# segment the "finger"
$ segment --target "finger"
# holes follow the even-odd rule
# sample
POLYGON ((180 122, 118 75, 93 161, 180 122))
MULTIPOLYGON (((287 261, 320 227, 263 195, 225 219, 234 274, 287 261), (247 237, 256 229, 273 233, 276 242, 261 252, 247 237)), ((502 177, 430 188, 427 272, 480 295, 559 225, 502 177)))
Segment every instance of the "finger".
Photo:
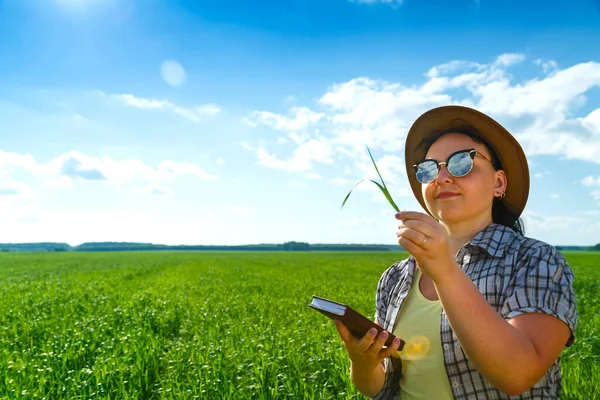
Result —
POLYGON ((424 250, 420 245, 407 238, 403 236, 399 236, 398 240, 398 244, 404 249, 410 253, 414 255, 422 255, 424 250))
POLYGON ((368 353, 374 356, 378 354, 380 352, 389 336, 389 333, 386 331, 382 331, 377 337, 376 339, 367 351, 367 353, 368 353))
MULTIPOLYGON (((398 232, 397 236, 400 238, 402 237, 408 239, 416 244, 420 245, 423 241, 425 239, 426 235, 419 231, 414 230, 409 228, 401 228, 398 232)), ((431 238, 427 239, 430 240, 431 238)))
POLYGON ((400 338, 396 337, 390 346, 380 352, 380 358, 384 359, 389 357, 391 356, 398 351, 400 344, 400 338))
POLYGON ((334 320, 336 327, 337 330, 340 337, 344 343, 348 343, 353 339, 353 335, 352 334, 345 325, 344 323, 338 320, 334 320))
POLYGON ((363 352, 365 352, 370 348, 373 343, 375 339, 377 334, 377 330, 375 328, 371 328, 360 340, 358 344, 358 348, 363 352))
POLYGON ((434 227, 437 222, 436 219, 429 215, 421 212, 409 211, 402 211, 394 215, 398 219, 403 221, 410 220, 418 220, 426 223, 434 227))
POLYGON ((437 231, 435 227, 425 222, 418 220, 406 220, 398 227, 408 228, 420 232, 425 235, 431 238, 437 236, 437 231))

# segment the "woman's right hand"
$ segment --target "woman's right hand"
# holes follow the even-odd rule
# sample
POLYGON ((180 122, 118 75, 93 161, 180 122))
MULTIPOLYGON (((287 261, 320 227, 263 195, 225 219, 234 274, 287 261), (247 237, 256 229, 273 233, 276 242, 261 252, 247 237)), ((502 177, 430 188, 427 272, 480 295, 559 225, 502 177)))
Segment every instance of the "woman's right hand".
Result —
POLYGON ((386 348, 383 347, 389 335, 387 331, 383 331, 377 336, 377 330, 373 328, 361 338, 356 338, 340 320, 334 320, 340 337, 343 342, 349 357, 352 363, 353 368, 359 368, 361 372, 367 374, 375 369, 384 359, 389 357, 397 351, 400 344, 400 339, 396 338, 392 345, 386 348))

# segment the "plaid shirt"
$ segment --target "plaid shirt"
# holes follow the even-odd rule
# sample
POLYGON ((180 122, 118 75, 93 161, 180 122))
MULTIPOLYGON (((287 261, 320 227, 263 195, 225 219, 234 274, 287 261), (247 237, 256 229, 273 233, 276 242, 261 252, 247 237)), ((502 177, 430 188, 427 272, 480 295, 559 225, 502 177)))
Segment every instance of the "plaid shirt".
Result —
MULTIPOLYGON (((503 318, 509 319, 525 313, 537 312, 550 314, 564 321, 571 328, 571 335, 566 346, 572 345, 578 317, 575 294, 572 286, 574 275, 563 255, 552 246, 538 240, 525 237, 502 225, 493 223, 481 231, 455 255, 458 263, 490 304, 503 318)), ((445 312, 442 310, 440 330, 445 368, 455 400, 485 399, 558 399, 562 390, 559 357, 540 381, 527 392, 511 397, 498 390, 483 378, 472 363, 468 360, 452 330, 445 312)), ((397 315, 412 286, 416 263, 414 257, 410 257, 393 265, 384 272, 379 282, 376 297, 376 318, 387 331, 392 332, 397 315)), ((397 399, 399 395, 399 382, 401 374, 401 361, 390 356, 384 362, 386 377, 383 389, 374 399, 397 399)))

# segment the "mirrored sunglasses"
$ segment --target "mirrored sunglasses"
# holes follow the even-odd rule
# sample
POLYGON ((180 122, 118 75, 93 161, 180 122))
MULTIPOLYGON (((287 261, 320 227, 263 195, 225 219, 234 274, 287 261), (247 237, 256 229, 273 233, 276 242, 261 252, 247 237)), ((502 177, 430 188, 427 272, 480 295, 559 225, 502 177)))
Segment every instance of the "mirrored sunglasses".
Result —
POLYGON ((462 150, 452 153, 445 162, 439 162, 433 159, 426 159, 414 165, 413 166, 418 181, 422 183, 428 183, 434 180, 437 176, 442 165, 446 165, 448 172, 455 177, 463 177, 471 171, 473 166, 473 160, 476 154, 489 161, 493 165, 495 164, 474 149, 468 149, 466 150, 462 150))

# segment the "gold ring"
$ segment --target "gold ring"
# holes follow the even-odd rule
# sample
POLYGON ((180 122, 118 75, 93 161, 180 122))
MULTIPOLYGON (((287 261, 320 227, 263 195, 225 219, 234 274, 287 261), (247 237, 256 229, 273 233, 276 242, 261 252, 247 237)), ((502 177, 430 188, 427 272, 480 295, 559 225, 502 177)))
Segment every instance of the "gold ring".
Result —
POLYGON ((428 240, 428 238, 429 237, 425 236, 421 244, 420 243, 420 247, 424 247, 428 240))

